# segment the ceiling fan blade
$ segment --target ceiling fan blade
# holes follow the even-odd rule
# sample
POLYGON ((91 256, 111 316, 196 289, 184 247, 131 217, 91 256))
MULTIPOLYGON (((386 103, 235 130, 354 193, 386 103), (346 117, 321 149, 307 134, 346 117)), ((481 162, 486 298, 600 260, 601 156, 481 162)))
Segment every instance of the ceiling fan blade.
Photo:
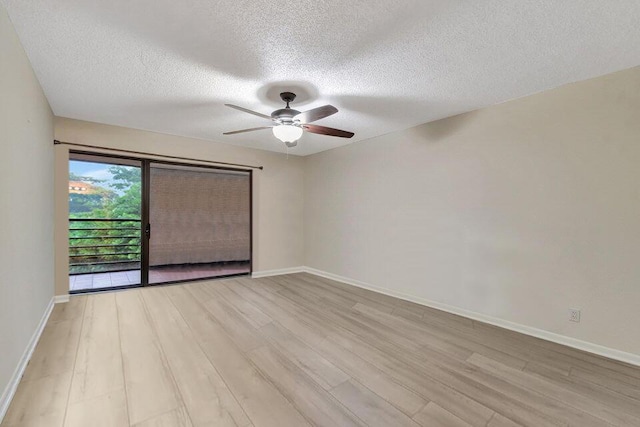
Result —
POLYGON ((238 106, 230 104, 224 104, 225 106, 254 115, 267 119, 272 120, 272 117, 261 113, 257 112, 238 106))
POLYGON ((226 132, 222 134, 224 135, 229 135, 247 132, 257 131, 258 130, 269 129, 273 127, 274 126, 266 126, 262 127, 259 127, 246 129, 234 131, 226 132))
POLYGON ((306 125, 302 125, 303 129, 311 133, 346 138, 350 138, 354 136, 354 133, 342 130, 332 128, 328 127, 308 124, 304 124, 306 125))
POLYGON ((338 112, 337 108, 331 105, 327 105, 319 107, 297 114, 293 119, 298 120, 302 123, 310 123, 329 116, 334 114, 338 112))

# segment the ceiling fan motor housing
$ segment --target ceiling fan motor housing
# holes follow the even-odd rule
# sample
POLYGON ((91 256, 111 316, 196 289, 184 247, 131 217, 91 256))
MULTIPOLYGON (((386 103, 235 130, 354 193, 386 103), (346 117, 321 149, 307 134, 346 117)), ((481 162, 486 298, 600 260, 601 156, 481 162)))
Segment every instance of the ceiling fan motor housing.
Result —
POLYGON ((286 124, 291 124, 294 122, 293 117, 300 113, 300 112, 294 109, 288 108, 284 108, 282 109, 278 109, 271 113, 271 116, 273 119, 286 124))

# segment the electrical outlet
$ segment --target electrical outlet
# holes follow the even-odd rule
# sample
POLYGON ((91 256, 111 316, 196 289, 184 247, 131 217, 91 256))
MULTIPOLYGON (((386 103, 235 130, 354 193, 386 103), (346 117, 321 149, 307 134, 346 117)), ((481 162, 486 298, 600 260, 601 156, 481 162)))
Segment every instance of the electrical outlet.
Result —
POLYGON ((577 309, 569 309, 569 321, 576 322, 580 322, 580 319, 581 311, 577 309))

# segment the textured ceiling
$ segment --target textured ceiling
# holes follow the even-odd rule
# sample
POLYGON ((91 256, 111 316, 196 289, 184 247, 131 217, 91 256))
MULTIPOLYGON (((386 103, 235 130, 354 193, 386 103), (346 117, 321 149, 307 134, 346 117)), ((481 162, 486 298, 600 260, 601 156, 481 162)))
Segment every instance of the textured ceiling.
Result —
POLYGON ((594 0, 374 1, 302 0, 277 2, 261 0, 0 0, 5 5, 56 115, 282 152, 286 147, 266 131, 224 137, 221 132, 264 125, 264 120, 223 106, 227 102, 268 113, 282 106, 277 96, 281 89, 296 88, 300 101, 291 106, 303 110, 329 103, 340 109, 338 114, 315 123, 356 132, 351 140, 306 134, 291 154, 306 155, 562 85, 640 64, 640 0, 594 0))

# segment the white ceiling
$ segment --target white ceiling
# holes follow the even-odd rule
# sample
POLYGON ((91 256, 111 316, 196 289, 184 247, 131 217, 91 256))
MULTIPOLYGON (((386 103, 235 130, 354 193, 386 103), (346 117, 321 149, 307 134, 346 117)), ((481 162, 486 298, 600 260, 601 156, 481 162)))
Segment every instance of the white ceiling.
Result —
POLYGON ((264 120, 223 106, 228 102, 266 113, 281 107, 277 93, 293 87, 301 99, 291 107, 303 110, 329 103, 341 110, 335 115, 315 123, 356 132, 352 140, 305 134, 291 154, 306 155, 548 89, 564 84, 640 65, 640 0, 525 0, 443 1, 301 0, 276 2, 263 0, 0 0, 4 3, 56 115, 282 152, 286 149, 268 130, 224 137, 221 132, 264 125, 264 120))

